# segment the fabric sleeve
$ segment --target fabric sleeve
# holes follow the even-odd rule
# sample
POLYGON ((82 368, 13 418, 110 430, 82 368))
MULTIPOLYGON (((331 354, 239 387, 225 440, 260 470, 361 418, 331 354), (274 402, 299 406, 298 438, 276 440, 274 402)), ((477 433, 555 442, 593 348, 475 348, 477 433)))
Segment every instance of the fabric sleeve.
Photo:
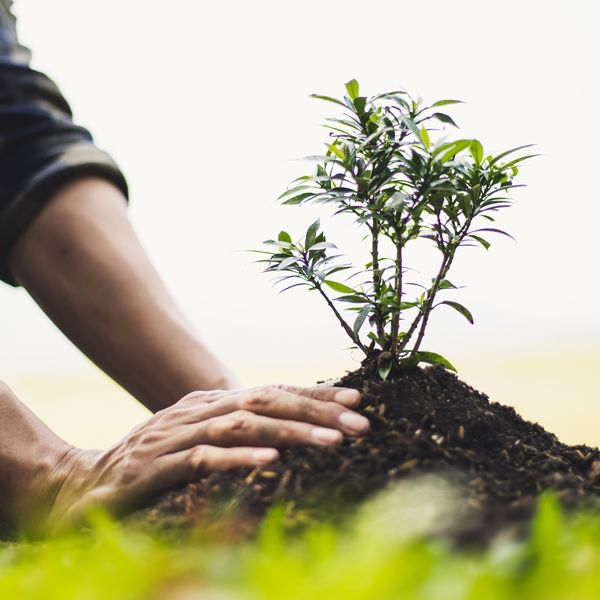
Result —
POLYGON ((112 182, 128 197, 128 189, 126 179, 110 155, 95 146, 90 132, 74 123, 70 107, 58 88, 47 76, 30 68, 30 52, 18 42, 14 17, 9 10, 11 1, 0 0, 0 279, 12 285, 17 285, 8 266, 9 256, 16 241, 47 203, 65 183, 82 176, 93 175, 102 177, 112 182))

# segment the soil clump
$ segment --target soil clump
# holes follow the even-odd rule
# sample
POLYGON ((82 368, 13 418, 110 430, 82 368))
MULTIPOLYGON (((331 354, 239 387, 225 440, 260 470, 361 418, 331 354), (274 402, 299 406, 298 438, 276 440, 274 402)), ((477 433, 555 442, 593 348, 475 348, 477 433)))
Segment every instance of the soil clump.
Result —
POLYGON ((392 372, 386 382, 380 379, 373 364, 364 363, 360 369, 345 376, 336 385, 358 389, 363 398, 359 411, 371 420, 371 432, 359 438, 346 440, 336 448, 299 447, 282 450, 280 462, 265 467, 214 473, 198 482, 164 495, 156 504, 134 516, 135 522, 140 520, 166 527, 221 527, 219 534, 234 537, 250 535, 272 504, 284 504, 291 523, 301 523, 311 518, 336 519, 394 481, 417 475, 435 473, 451 478, 462 491, 462 517, 443 534, 460 543, 480 543, 488 541, 501 531, 523 534, 541 493, 551 489, 565 508, 597 504, 600 494, 600 451, 593 447, 565 445, 539 425, 523 420, 513 408, 493 402, 441 367, 413 368, 392 372))

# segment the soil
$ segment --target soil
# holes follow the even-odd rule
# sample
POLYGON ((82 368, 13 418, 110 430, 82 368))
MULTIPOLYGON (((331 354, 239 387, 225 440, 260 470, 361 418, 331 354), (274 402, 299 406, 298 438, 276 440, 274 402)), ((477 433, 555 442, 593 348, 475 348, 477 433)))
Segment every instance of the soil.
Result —
POLYGON ((586 446, 567 446, 539 425, 523 420, 512 408, 493 402, 441 367, 413 368, 392 373, 384 383, 372 365, 364 364, 360 369, 349 374, 335 385, 359 389, 364 397, 359 410, 371 420, 371 431, 363 437, 346 440, 341 446, 330 449, 303 447, 284 450, 278 463, 250 471, 246 469, 215 473, 183 489, 169 493, 134 518, 168 527, 221 527, 221 534, 235 537, 250 534, 273 503, 285 504, 292 521, 301 522, 307 517, 338 518, 364 500, 394 481, 421 474, 442 474, 458 484, 461 490, 462 517, 443 533, 460 542, 486 542, 502 531, 524 532, 541 492, 552 490, 566 508, 594 504, 600 499, 600 459, 599 449, 586 446))

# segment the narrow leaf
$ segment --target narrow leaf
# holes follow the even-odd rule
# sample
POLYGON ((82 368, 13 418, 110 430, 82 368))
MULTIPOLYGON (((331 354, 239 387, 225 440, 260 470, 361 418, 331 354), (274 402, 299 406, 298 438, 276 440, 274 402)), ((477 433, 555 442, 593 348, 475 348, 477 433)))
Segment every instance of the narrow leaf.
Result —
POLYGON ((488 250, 491 245, 491 244, 484 239, 478 236, 473 234, 468 234, 470 235, 466 237, 469 237, 475 240, 480 244, 487 250, 488 250))
POLYGON ((325 284, 326 284, 332 289, 337 292, 347 294, 356 294, 356 290, 350 287, 338 282, 331 280, 325 280, 325 284))
POLYGON ((474 324, 474 320, 472 315, 470 311, 466 307, 459 303, 451 301, 444 301, 439 303, 439 305, 443 304, 447 305, 451 307, 461 314, 472 324, 474 324))
POLYGON ((528 145, 524 145, 517 147, 511 149, 501 153, 493 158, 490 162, 490 166, 494 164, 509 154, 522 149, 531 147, 534 145, 532 144, 526 144, 528 145))
POLYGON ((421 137, 421 134, 418 128, 414 122, 410 119, 408 117, 402 116, 401 121, 405 124, 408 129, 410 129, 420 143, 424 146, 426 145, 421 137))
POLYGON ((337 104, 343 106, 345 109, 345 107, 344 103, 339 100, 335 98, 323 95, 315 94, 311 94, 309 97, 323 100, 337 104))
POLYGON ((295 264, 299 261, 298 257, 293 256, 285 259, 280 262, 277 267, 277 270, 282 270, 287 268, 294 264, 295 264))
POLYGON ((421 362, 434 365, 439 365, 449 370, 456 372, 457 370, 447 359, 437 353, 424 351, 418 351, 414 356, 414 357, 418 363, 421 362))
POLYGON ((358 336, 360 330, 365 320, 369 314, 371 310, 371 306, 367 304, 361 308, 354 323, 353 327, 353 331, 356 336, 358 336))
POLYGON ((432 109, 433 108, 441 106, 453 104, 464 103, 463 101, 450 99, 443 99, 441 100, 437 101, 432 105, 432 109))
POLYGON ((514 237, 510 234, 505 231, 495 228, 481 228, 476 230, 472 233, 483 232, 491 232, 501 234, 510 238, 515 241, 516 241, 514 237))
POLYGON ((310 225, 306 233, 305 240, 305 249, 309 249, 314 243, 320 224, 320 220, 318 219, 310 225))
POLYGON ((359 85, 356 79, 351 80, 345 84, 345 87, 351 100, 353 100, 353 101, 358 97, 359 93, 359 85))
POLYGON ((472 140, 470 147, 470 151, 473 158, 476 164, 480 165, 483 159, 483 147, 481 143, 477 140, 472 140))
POLYGON ((311 251, 324 250, 330 248, 336 248, 338 247, 334 244, 330 242, 319 242, 319 243, 312 245, 310 248, 311 251))
POLYGON ((457 128, 458 128, 458 126, 454 120, 448 115, 444 113, 437 112, 432 115, 435 118, 444 123, 446 123, 452 125, 457 128))
POLYGON ((453 283, 446 279, 443 279, 440 283, 438 287, 438 290, 451 289, 459 289, 453 283))

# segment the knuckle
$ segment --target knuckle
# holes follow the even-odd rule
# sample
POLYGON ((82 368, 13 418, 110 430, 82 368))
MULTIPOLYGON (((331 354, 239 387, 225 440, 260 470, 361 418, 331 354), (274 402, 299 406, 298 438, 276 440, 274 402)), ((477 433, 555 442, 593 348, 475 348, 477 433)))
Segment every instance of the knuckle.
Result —
POLYGON ((269 405, 271 401, 267 393, 260 389, 258 390, 253 390, 244 395, 239 404, 241 409, 253 412, 257 412, 265 409, 269 405))
POLYGON ((132 437, 131 441, 133 447, 138 449, 142 452, 145 452, 145 450, 148 446, 152 446, 162 441, 163 437, 162 433, 154 429, 143 429, 136 432, 132 437))
POLYGON ((179 421, 186 417, 189 412, 189 408, 175 405, 177 406, 172 407, 165 412, 162 418, 163 420, 174 421, 179 421))
POLYGON ((139 451, 135 449, 131 449, 123 458, 123 466, 120 470, 118 477, 119 487, 124 488, 130 487, 134 485, 138 478, 140 473, 144 471, 145 463, 144 456, 140 455, 139 451))
POLYGON ((205 446, 196 446, 190 453, 188 459, 188 464, 193 472, 201 471, 205 467, 207 460, 208 448, 205 446))
POLYGON ((253 416, 253 413, 247 410, 238 410, 230 414, 227 419, 227 427, 230 431, 239 432, 247 430, 249 427, 253 416))
POLYGON ((204 399, 205 392, 201 391, 194 391, 189 393, 180 399, 176 404, 183 404, 200 401, 204 399))

